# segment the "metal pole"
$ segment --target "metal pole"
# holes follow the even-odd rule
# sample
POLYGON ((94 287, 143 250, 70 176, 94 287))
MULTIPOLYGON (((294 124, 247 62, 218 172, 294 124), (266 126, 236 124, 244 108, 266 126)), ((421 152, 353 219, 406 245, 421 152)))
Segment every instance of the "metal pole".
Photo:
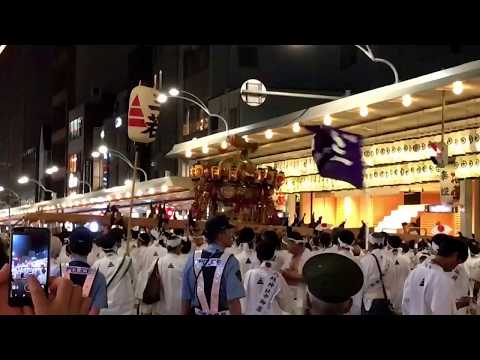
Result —
POLYGON ((319 99, 334 100, 342 98, 341 96, 318 95, 314 94, 309 94, 297 93, 287 92, 265 91, 264 91, 243 90, 242 92, 241 90, 241 95, 247 95, 268 96, 266 95, 276 96, 295 97, 302 98, 319 99))
POLYGON ((129 210, 129 214, 127 230, 127 235, 126 254, 129 255, 129 247, 131 239, 132 212, 134 196, 136 181, 136 173, 138 162, 138 154, 139 152, 137 147, 136 146, 133 173, 132 187, 130 201, 129 210))
POLYGON ((442 114, 441 131, 441 135, 442 151, 444 150, 443 147, 444 139, 445 121, 445 115, 446 109, 445 107, 446 103, 445 94, 445 90, 443 90, 442 93, 442 114))

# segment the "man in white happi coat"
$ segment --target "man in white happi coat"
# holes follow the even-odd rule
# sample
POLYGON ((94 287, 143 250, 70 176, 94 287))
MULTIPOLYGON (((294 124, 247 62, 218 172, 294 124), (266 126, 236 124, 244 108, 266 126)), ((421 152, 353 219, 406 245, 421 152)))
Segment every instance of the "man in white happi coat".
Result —
POLYGON ((166 244, 168 253, 164 256, 159 258, 148 271, 150 275, 156 265, 158 268, 162 286, 160 301, 154 304, 152 314, 155 315, 181 315, 182 311, 182 301, 181 297, 182 289, 182 281, 184 268, 187 260, 186 256, 182 256, 181 249, 183 238, 177 235, 174 235, 166 239, 166 244))
POLYGON ((282 274, 293 291, 295 303, 295 314, 303 314, 305 310, 306 302, 305 304, 306 292, 306 288, 302 273, 303 266, 310 256, 310 251, 304 247, 306 242, 307 242, 300 233, 294 231, 287 235, 286 241, 288 245, 289 256, 282 268, 282 274))
POLYGON ((294 313, 293 300, 293 295, 290 288, 279 271, 274 270, 273 265, 271 261, 275 253, 275 243, 268 240, 261 240, 256 246, 256 255, 261 264, 259 267, 251 269, 247 271, 244 279, 244 285, 246 294, 244 310, 244 315, 281 315, 284 313, 294 313))
POLYGON ((96 269, 105 276, 107 284, 107 290, 108 308, 100 310, 100 315, 133 315, 136 313, 135 308, 135 298, 134 294, 135 282, 135 275, 131 258, 126 255, 120 256, 117 251, 119 242, 121 242, 122 230, 118 229, 113 229, 107 234, 97 241, 105 253, 105 257, 96 261, 92 268, 96 269))
POLYGON ((467 246, 464 242, 444 234, 438 234, 434 236, 433 241, 439 245, 436 255, 432 258, 426 260, 412 271, 406 279, 403 293, 402 310, 402 315, 452 315, 457 314, 457 311, 463 307, 468 306, 470 301, 466 298, 456 299, 455 281, 452 277, 452 271, 460 264, 466 261, 468 254, 467 246))

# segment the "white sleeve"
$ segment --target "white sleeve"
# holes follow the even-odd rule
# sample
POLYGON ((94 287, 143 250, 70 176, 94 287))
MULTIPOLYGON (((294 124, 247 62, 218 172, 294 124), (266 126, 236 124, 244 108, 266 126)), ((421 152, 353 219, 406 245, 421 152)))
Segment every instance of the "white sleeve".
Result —
POLYGON ((280 274, 278 279, 279 281, 279 285, 280 289, 278 295, 277 293, 276 299, 278 302, 280 308, 285 312, 292 314, 294 314, 294 303, 292 291, 281 274, 280 274))
POLYGON ((454 315, 455 309, 454 283, 452 279, 445 275, 441 277, 436 277, 432 285, 431 292, 432 290, 431 309, 432 315, 454 315))

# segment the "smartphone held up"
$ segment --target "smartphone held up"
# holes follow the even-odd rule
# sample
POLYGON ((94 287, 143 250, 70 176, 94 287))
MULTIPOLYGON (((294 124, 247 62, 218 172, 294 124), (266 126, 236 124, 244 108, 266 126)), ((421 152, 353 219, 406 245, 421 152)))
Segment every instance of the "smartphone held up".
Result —
POLYGON ((32 276, 36 277, 41 286, 48 295, 48 283, 50 264, 49 250, 50 242, 50 230, 43 228, 23 227, 13 229, 11 237, 10 256, 10 270, 9 297, 8 301, 10 306, 31 306, 32 302, 29 287, 28 289, 27 279, 32 276))

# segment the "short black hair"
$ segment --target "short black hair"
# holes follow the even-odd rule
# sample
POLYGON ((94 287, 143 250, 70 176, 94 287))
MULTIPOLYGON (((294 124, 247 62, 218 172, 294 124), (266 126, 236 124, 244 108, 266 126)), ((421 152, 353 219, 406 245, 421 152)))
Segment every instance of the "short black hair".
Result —
POLYGON ((245 243, 249 243, 250 245, 253 241, 255 237, 255 233, 253 229, 250 227, 244 227, 239 231, 238 238, 238 244, 245 243))
POLYGON ((151 240, 151 236, 147 233, 140 233, 139 235, 138 242, 139 240, 140 244, 145 245, 145 246, 149 244, 151 240))
POLYGON ((332 230, 331 237, 331 243, 335 245, 338 245, 339 232, 340 230, 339 228, 335 228, 332 230))
POLYGON ((465 262, 468 257, 468 248, 466 243, 462 240, 454 238, 450 236, 448 236, 439 244, 438 255, 444 257, 448 257, 456 253, 461 263, 465 262))
POLYGON ((174 229, 174 234, 179 236, 183 236, 184 234, 184 229, 180 228, 176 228, 178 229, 174 229))
POLYGON ((480 253, 480 246, 479 242, 474 239, 468 239, 468 246, 470 250, 470 252, 474 255, 476 255, 480 253))
POLYGON ((441 233, 437 234, 432 237, 432 243, 435 243, 436 245, 440 245, 444 240, 449 238, 449 236, 445 234, 441 233))
POLYGON ((355 237, 352 231, 343 229, 338 232, 338 240, 339 240, 348 245, 352 245, 354 243, 355 239, 355 237))
POLYGON ((191 248, 192 244, 191 241, 187 240, 186 241, 182 241, 181 246, 181 250, 182 254, 186 254, 190 253, 191 248))
POLYGON ((330 247, 332 242, 332 238, 330 233, 324 231, 320 233, 319 240, 323 247, 326 248, 330 247))
POLYGON ((388 244, 393 248, 398 248, 402 246, 402 241, 400 237, 396 235, 389 235, 387 239, 388 244))
POLYGON ((256 251, 257 257, 260 262, 266 261, 272 259, 275 253, 276 248, 274 242, 267 240, 261 240, 256 246, 256 251))
POLYGON ((287 236, 289 237, 296 240, 303 240, 303 236, 298 232, 297 231, 293 231, 287 236))
POLYGON ((281 248, 281 241, 279 237, 276 232, 271 230, 266 230, 268 231, 263 232, 262 236, 259 242, 257 242, 257 244, 262 241, 268 241, 272 243, 276 250, 281 248))

